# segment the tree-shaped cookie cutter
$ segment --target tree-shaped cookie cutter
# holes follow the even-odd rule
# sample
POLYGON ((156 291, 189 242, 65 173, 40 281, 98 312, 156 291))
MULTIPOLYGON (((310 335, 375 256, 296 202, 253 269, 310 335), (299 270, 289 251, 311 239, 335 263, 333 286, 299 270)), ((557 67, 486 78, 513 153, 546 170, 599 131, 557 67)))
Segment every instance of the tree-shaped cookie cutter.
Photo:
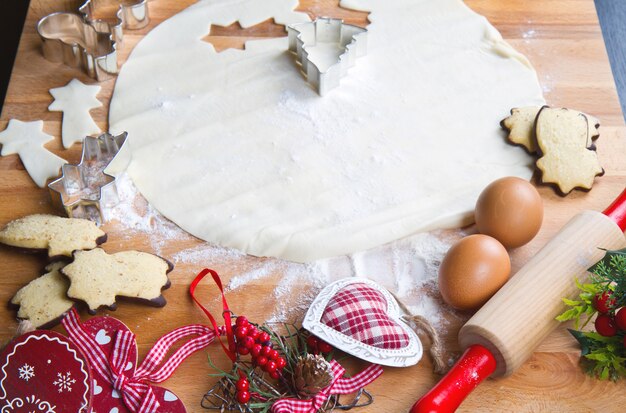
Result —
POLYGON ((356 59, 363 56, 367 53, 367 29, 345 23, 340 19, 323 17, 311 22, 301 23, 288 26, 289 51, 295 54, 297 62, 301 65, 302 72, 306 77, 308 82, 315 88, 319 95, 324 96, 327 92, 340 85, 340 80, 355 63, 356 59), (339 55, 337 62, 323 70, 310 60, 307 48, 314 47, 319 43, 334 43, 345 51, 339 55))
POLYGON ((139 0, 134 2, 120 1, 115 21, 111 22, 94 18, 97 9, 111 3, 111 1, 99 0, 87 0, 79 9, 80 14, 65 12, 52 13, 40 19, 37 25, 37 31, 43 42, 42 49, 45 58, 54 62, 61 62, 72 67, 82 67, 87 74, 98 81, 106 80, 116 75, 118 70, 117 48, 123 40, 123 29, 138 29, 146 26, 149 22, 147 0, 139 0))
POLYGON ((115 177, 104 172, 111 162, 116 158, 116 166, 124 170, 130 161, 130 156, 127 150, 121 156, 125 159, 117 159, 116 155, 120 152, 127 139, 127 133, 125 132, 117 136, 105 133, 97 137, 88 136, 84 140, 81 160, 78 165, 66 164, 62 166, 62 176, 48 185, 54 204, 63 208, 69 217, 89 218, 101 224, 105 221, 103 212, 105 208, 113 206, 119 202, 115 181, 115 177))

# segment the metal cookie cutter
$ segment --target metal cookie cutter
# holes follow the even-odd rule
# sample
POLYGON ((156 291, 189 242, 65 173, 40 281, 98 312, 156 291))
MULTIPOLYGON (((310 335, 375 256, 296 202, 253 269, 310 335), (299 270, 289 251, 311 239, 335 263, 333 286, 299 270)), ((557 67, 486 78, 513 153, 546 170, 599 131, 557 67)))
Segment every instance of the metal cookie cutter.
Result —
POLYGON ((98 81, 102 81, 110 78, 118 72, 116 43, 112 39, 111 34, 98 32, 89 24, 84 22, 80 16, 70 13, 61 12, 51 14, 41 19, 37 26, 37 30, 43 42, 43 54, 46 59, 55 62, 60 62, 73 67, 82 67, 88 75, 98 81))
POLYGON ((121 43, 123 38, 123 29, 135 30, 140 29, 148 25, 149 21, 148 6, 148 0, 138 0, 134 1, 124 0, 88 0, 78 9, 85 21, 93 26, 99 32, 112 34, 114 42, 121 43), (95 19, 98 9, 105 8, 112 3, 119 3, 116 15, 116 21, 112 23, 102 19, 95 19))
POLYGON ((354 65, 357 58, 363 56, 367 53, 367 29, 344 23, 342 19, 323 17, 311 22, 301 23, 288 26, 289 51, 295 54, 297 62, 301 65, 302 71, 311 85, 315 88, 322 97, 330 90, 338 86, 342 77, 346 75, 348 69, 354 65), (343 49, 336 62, 329 66, 320 68, 310 58, 308 48, 322 47, 329 46, 329 51, 321 50, 322 52, 337 53, 331 49, 343 49))
POLYGON ((43 54, 46 59, 55 62, 61 62, 73 67, 82 67, 89 76, 99 81, 107 80, 118 73, 117 48, 123 38, 123 28, 134 29, 145 27, 149 22, 147 0, 132 2, 116 0, 114 4, 118 5, 117 17, 114 23, 92 18, 98 8, 111 4, 111 0, 88 0, 79 8, 80 14, 64 12, 52 13, 40 19, 37 25, 37 30, 43 42, 43 54))
MULTIPOLYGON (((86 137, 83 142, 82 158, 78 165, 66 164, 62 166, 62 176, 48 185, 53 202, 64 209, 69 217, 76 217, 92 219, 100 224, 104 222, 103 210, 108 207, 112 207, 119 202, 115 181, 115 177, 104 172, 107 167, 121 150, 127 139, 127 133, 125 132, 117 136, 105 133, 97 137, 86 137)), ((125 159, 115 159, 118 167, 125 168, 131 160, 128 154, 125 159)), ((129 151, 124 151, 125 155, 129 151)))

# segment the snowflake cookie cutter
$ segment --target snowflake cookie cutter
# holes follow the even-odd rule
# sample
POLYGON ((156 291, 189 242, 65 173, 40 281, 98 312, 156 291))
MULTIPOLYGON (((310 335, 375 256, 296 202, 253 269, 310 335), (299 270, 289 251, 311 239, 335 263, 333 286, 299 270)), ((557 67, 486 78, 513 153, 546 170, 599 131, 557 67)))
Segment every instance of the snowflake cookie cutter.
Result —
POLYGON ((294 24, 287 27, 289 46, 289 51, 295 54, 297 63, 301 66, 302 71, 308 81, 316 90, 320 96, 324 96, 328 91, 339 86, 341 78, 347 74, 348 69, 354 66, 356 59, 367 54, 367 29, 344 23, 342 19, 323 17, 311 22, 294 24), (326 68, 321 69, 309 57, 308 47, 314 47, 319 43, 335 44, 344 51, 338 57, 337 62, 326 68))
POLYGON ((126 168, 130 161, 130 155, 125 150, 121 160, 117 155, 121 150, 127 140, 127 133, 125 132, 117 136, 105 133, 95 137, 88 136, 84 138, 81 160, 78 165, 68 164, 63 165, 61 177, 52 182, 48 186, 54 204, 63 208, 68 216, 91 219, 100 224, 105 221, 103 212, 105 208, 110 208, 119 202, 118 194, 114 176, 104 172, 115 157, 116 167, 122 170, 126 168))
POLYGON ((43 55, 46 59, 55 62, 61 62, 72 67, 80 67, 92 78, 98 81, 110 79, 118 73, 117 48, 123 40, 123 29, 139 29, 145 27, 149 22, 149 18, 147 0, 131 1, 114 1, 119 4, 114 23, 94 18, 97 10, 112 2, 103 0, 87 0, 79 9, 80 14, 68 12, 56 12, 43 17, 37 24, 37 31, 43 43, 42 47, 43 55))

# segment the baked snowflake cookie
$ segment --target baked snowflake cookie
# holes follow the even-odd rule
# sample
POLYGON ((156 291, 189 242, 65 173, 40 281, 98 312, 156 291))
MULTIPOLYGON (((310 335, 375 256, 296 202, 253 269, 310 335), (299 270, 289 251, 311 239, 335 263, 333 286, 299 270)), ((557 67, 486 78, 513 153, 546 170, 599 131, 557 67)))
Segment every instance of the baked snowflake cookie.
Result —
POLYGON ((61 256, 72 257, 72 251, 92 249, 105 242, 107 238, 106 233, 99 229, 94 222, 85 219, 67 218, 44 214, 31 215, 9 222, 5 228, 0 231, 0 243, 15 247, 33 250, 48 250, 48 256, 52 258, 61 256))
POLYGON ((173 265, 164 259, 152 254, 136 251, 125 251, 112 254, 108 254, 100 248, 87 251, 75 251, 73 255, 74 261, 62 268, 61 272, 69 278, 71 284, 67 292, 68 297, 86 302, 91 313, 95 313, 98 308, 105 307, 114 310, 116 306, 116 297, 124 297, 139 300, 158 307, 163 307, 167 303, 161 293, 162 289, 168 288, 170 284, 167 274, 173 269, 173 265))
POLYGON ((18 319, 23 320, 28 320, 34 328, 46 328, 56 324, 64 314, 73 307, 74 302, 67 297, 67 292, 70 282, 59 270, 65 266, 65 262, 56 262, 48 265, 46 268, 47 273, 32 281, 28 284, 20 289, 12 299, 11 304, 19 307, 17 315, 18 319))
POLYGON ((596 176, 601 176, 604 172, 597 157, 594 141, 599 138, 599 120, 592 116, 572 109, 530 106, 511 109, 511 116, 502 120, 501 125, 508 132, 508 139, 510 143, 522 146, 530 153, 538 156, 536 166, 540 170, 542 183, 554 185, 561 194, 566 195, 575 188, 587 190, 591 189, 596 176))

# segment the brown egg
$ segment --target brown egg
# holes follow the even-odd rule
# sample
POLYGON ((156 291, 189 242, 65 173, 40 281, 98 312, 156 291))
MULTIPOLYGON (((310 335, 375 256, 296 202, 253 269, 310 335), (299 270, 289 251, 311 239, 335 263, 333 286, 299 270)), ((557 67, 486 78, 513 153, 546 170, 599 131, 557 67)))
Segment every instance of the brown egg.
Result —
POLYGON ((502 286, 508 280, 510 273, 510 261, 508 253, 502 244, 492 237, 480 234, 475 234, 462 239, 450 248, 441 263, 439 270, 439 288, 445 302, 458 310, 472 310, 477 309, 490 299, 502 286))
POLYGON ((541 226, 543 218, 543 204, 540 196, 534 186, 527 181, 516 177, 506 177, 494 181, 483 190, 478 199, 475 210, 475 220, 479 232, 493 237, 500 241, 507 248, 514 248, 524 245, 534 238, 541 226))

